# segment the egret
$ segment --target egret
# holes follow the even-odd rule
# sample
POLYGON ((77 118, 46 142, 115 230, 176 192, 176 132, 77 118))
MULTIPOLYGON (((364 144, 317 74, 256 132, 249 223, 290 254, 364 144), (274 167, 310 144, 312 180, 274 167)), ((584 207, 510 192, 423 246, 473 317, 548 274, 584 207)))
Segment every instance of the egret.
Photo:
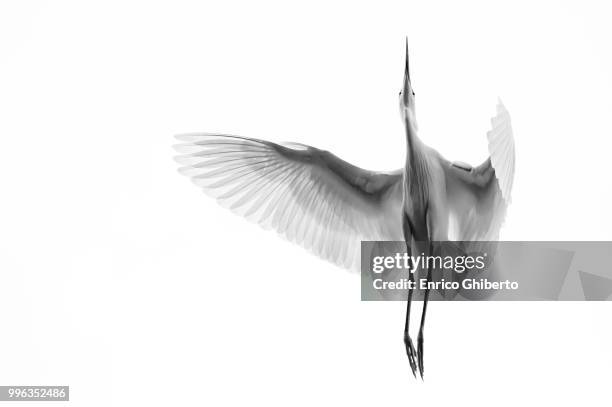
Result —
MULTIPOLYGON (((439 153, 422 142, 417 135, 415 100, 409 69, 408 44, 406 40, 405 74, 399 97, 400 114, 405 128, 407 153, 404 167, 392 172, 374 172, 357 167, 324 150, 298 143, 279 143, 233 135, 210 133, 185 134, 176 136, 181 143, 175 146, 180 171, 224 206, 304 247, 322 258, 349 269, 360 269, 360 241, 405 241, 408 254, 417 242, 427 242, 429 252, 433 252, 433 242, 452 240, 461 241, 497 240, 510 198, 514 174, 514 143, 509 113, 499 100, 491 130, 487 133, 489 157, 477 167, 447 160, 439 153)), ((413 375, 423 376, 423 334, 429 294, 429 288, 424 294, 416 351, 409 332, 412 290, 408 290, 404 334, 404 344, 413 375)), ((427 280, 431 280, 431 267, 427 272, 427 280)))

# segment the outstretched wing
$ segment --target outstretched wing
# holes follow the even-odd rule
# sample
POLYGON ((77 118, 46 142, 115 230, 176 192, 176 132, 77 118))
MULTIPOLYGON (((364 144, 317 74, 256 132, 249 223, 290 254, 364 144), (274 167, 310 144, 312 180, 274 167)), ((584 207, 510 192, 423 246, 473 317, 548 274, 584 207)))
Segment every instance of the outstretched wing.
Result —
POLYGON ((300 144, 282 145, 266 141, 235 136, 211 134, 192 134, 176 136, 182 143, 174 147, 181 154, 175 158, 183 166, 178 170, 225 206, 266 228, 272 228, 292 242, 297 243, 321 257, 346 268, 359 269, 360 241, 365 240, 401 240, 402 171, 388 174, 367 171, 351 165, 328 152, 300 144))
POLYGON ((514 175, 515 163, 515 151, 510 116, 503 104, 499 101, 497 107, 497 115, 491 120, 492 128, 487 134, 490 157, 482 164, 475 168, 468 168, 447 162, 442 165, 445 169, 447 201, 449 206, 449 239, 465 241, 488 240, 497 240, 510 198, 514 175))

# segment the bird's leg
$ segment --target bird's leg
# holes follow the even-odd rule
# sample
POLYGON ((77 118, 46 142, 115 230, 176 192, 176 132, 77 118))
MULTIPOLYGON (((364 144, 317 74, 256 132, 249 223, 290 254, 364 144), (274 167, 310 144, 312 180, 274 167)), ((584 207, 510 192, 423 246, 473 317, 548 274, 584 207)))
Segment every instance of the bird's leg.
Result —
MULTIPOLYGON (((427 270, 427 283, 424 295, 422 313, 419 331, 417 339, 417 344, 418 366, 421 378, 423 379, 424 371, 424 365, 423 361, 424 353, 423 345, 424 339, 424 328, 429 297, 430 291, 429 285, 432 279, 432 267, 433 261, 428 261, 427 270)), ((434 253, 433 247, 434 243, 431 237, 431 230, 428 222, 428 259, 430 260, 434 253)))
MULTIPOLYGON (((417 365, 415 360, 416 352, 409 333, 409 329, 410 315, 413 291, 411 287, 414 282, 413 270, 409 270, 409 278, 410 284, 408 288, 404 333, 404 342, 411 369, 414 376, 416 377, 416 373, 417 365)), ((411 246, 412 232, 411 222, 407 215, 404 212, 403 223, 403 227, 404 237, 406 245, 407 255, 411 257, 411 246)))
MULTIPOLYGON (((418 366, 421 378, 423 378, 424 372, 424 366, 423 362, 424 352, 423 346, 424 338, 424 328, 429 297, 430 290, 429 285, 432 278, 432 262, 428 265, 427 280, 427 284, 424 295, 422 313, 419 332, 417 339, 417 344, 418 366)), ((432 248, 434 243, 429 242, 429 256, 431 257, 433 252, 432 248)))
MULTIPOLYGON (((404 342, 411 369, 414 376, 416 377, 417 364, 415 358, 416 360, 417 353, 415 350, 409 331, 410 314, 412 301, 413 290, 409 285, 408 291, 406 312, 404 332, 404 342)), ((410 270, 409 275, 409 279, 411 286, 414 281, 414 277, 412 272, 410 270)))

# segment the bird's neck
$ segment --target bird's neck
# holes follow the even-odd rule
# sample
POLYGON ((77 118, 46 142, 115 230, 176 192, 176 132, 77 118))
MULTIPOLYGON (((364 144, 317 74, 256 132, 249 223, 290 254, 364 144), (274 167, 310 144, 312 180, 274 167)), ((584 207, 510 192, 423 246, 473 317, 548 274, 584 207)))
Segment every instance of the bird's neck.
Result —
POLYGON ((416 127, 407 119, 406 124, 407 151, 406 158, 406 180, 412 194, 417 195, 422 198, 426 198, 427 194, 427 189, 429 178, 429 173, 427 161, 422 143, 417 135, 416 127))
POLYGON ((407 145, 406 166, 407 169, 414 170, 416 171, 420 161, 422 157, 422 149, 420 140, 417 135, 416 127, 409 121, 411 120, 406 120, 405 124, 406 132, 407 145))

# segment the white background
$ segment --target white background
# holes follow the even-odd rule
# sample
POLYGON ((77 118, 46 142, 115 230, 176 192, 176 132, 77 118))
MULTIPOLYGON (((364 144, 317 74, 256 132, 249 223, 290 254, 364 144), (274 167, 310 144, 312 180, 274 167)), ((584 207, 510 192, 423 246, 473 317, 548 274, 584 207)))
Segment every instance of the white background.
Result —
POLYGON ((358 278, 225 211, 177 173, 172 157, 173 133, 219 131, 279 141, 296 141, 324 148, 366 169, 389 170, 401 167, 405 148, 397 96, 402 82, 405 34, 409 36, 421 139, 449 158, 477 164, 486 158, 486 132, 499 95, 512 115, 517 149, 517 167, 512 204, 502 238, 509 240, 610 240, 612 195, 610 176, 612 65, 610 14, 606 2, 371 2, 370 6, 353 2, 184 2, 174 1, 36 2, 8 0, 0 4, 0 384, 70 384, 72 405, 353 405, 581 405, 588 402, 608 403, 611 357, 610 303, 433 303, 429 311, 426 338, 426 382, 412 379, 402 341, 404 303, 360 303, 358 278))

